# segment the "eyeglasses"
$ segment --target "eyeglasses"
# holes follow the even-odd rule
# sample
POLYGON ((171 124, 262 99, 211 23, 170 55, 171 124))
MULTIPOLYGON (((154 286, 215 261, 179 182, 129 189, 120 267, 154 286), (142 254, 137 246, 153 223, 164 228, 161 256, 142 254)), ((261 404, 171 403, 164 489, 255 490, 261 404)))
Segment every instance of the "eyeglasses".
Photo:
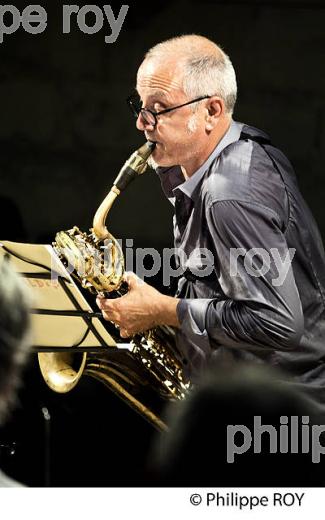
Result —
POLYGON ((183 104, 165 109, 158 112, 146 108, 142 108, 140 99, 137 95, 133 94, 127 98, 127 103, 135 117, 138 118, 141 112, 142 118, 145 124, 145 125, 149 125, 155 127, 158 121, 157 116, 170 112, 177 109, 194 103, 212 97, 212 96, 207 95, 196 98, 183 104))

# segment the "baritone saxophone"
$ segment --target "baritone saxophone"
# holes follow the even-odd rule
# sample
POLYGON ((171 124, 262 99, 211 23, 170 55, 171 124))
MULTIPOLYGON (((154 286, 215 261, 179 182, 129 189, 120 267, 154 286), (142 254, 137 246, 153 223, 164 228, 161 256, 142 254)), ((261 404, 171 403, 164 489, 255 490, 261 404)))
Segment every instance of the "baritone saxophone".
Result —
MULTIPOLYGON (((167 326, 160 326, 140 334, 135 334, 131 339, 131 349, 126 360, 120 359, 112 364, 110 357, 114 348, 107 348, 107 356, 101 353, 99 361, 95 354, 84 353, 79 369, 72 368, 72 363, 66 353, 38 353, 41 372, 48 386, 58 392, 67 392, 75 386, 83 373, 94 377, 103 382, 159 429, 164 429, 165 426, 156 409, 157 396, 164 401, 181 399, 185 397, 190 387, 190 382, 184 377, 181 357, 176 347, 174 330, 167 326), (139 396, 149 392, 155 395, 142 400, 139 396), (139 385, 145 387, 145 393, 138 391, 139 385), (68 372, 71 378, 64 377, 68 372)), ((73 267, 72 275, 78 280, 82 287, 93 293, 111 297, 121 296, 127 292, 128 288, 124 278, 124 257, 119 243, 108 230, 105 223, 108 214, 115 200, 132 180, 146 171, 148 159, 155 147, 155 143, 147 142, 130 156, 122 168, 111 189, 96 212, 93 221, 93 226, 88 233, 83 232, 76 226, 69 230, 57 232, 53 245, 56 252, 63 263, 73 267)))

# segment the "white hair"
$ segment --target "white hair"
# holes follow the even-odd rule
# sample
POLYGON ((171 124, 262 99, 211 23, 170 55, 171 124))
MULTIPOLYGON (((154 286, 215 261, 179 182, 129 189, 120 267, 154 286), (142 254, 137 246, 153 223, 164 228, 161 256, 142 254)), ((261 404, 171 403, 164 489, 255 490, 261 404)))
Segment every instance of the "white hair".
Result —
POLYGON ((204 37, 197 35, 184 35, 167 40, 156 45, 149 50, 145 56, 145 59, 156 59, 165 61, 169 58, 174 59, 176 54, 180 58, 180 62, 183 66, 183 89, 186 95, 190 98, 194 98, 206 95, 210 96, 217 95, 224 101, 226 112, 231 115, 233 112, 237 96, 237 90, 236 75, 233 66, 229 57, 218 45, 204 37))

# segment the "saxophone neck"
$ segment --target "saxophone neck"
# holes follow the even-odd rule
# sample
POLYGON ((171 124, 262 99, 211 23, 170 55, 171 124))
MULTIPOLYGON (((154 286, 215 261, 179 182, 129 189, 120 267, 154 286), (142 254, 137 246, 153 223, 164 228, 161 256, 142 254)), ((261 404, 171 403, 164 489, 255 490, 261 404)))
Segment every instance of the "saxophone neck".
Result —
POLYGON ((106 218, 108 213, 112 206, 115 200, 120 193, 120 192, 113 184, 113 186, 97 210, 93 219, 93 232, 99 240, 103 240, 111 235, 110 234, 105 225, 106 218))
POLYGON ((110 236, 110 235, 105 225, 107 215, 113 204, 116 198, 128 185, 132 181, 138 176, 142 174, 146 171, 148 165, 147 162, 152 152, 155 147, 155 143, 148 141, 132 154, 128 160, 124 164, 115 180, 113 185, 110 191, 97 210, 93 220, 93 232, 99 240, 103 240, 110 236))

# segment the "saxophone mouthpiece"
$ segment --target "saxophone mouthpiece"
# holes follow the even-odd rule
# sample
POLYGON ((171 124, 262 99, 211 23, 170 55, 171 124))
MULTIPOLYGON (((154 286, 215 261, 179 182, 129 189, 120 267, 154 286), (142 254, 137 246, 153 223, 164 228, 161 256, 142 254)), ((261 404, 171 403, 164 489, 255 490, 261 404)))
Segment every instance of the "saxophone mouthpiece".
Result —
POLYGON ((150 141, 148 140, 145 144, 146 147, 150 150, 150 154, 152 153, 156 145, 156 142, 152 141, 150 141))
POLYGON ((124 190, 128 185, 132 181, 138 176, 142 174, 146 171, 147 167, 147 162, 154 149, 157 143, 154 142, 148 141, 131 155, 131 156, 125 163, 118 175, 113 184, 120 192, 124 190))

